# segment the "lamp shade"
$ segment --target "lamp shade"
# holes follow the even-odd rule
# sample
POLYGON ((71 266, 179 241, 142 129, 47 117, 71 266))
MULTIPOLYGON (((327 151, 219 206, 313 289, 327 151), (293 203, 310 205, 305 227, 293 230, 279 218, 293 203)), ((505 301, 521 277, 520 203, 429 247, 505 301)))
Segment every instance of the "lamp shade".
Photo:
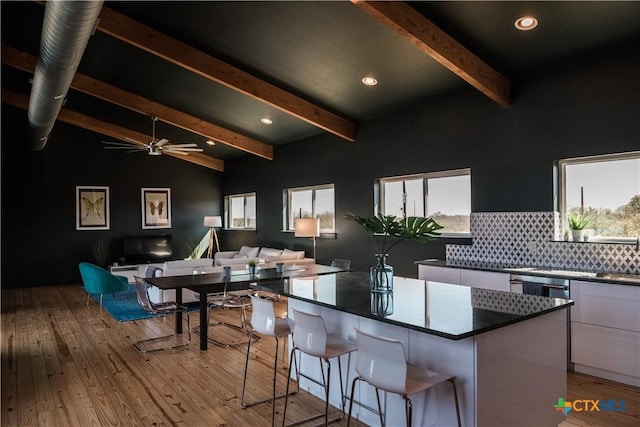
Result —
POLYGON ((221 227, 222 225, 222 220, 221 216, 205 216, 204 219, 204 226, 207 227, 221 227))
POLYGON ((297 218, 294 223, 295 237, 318 237, 320 234, 320 228, 319 219, 315 218, 297 218))

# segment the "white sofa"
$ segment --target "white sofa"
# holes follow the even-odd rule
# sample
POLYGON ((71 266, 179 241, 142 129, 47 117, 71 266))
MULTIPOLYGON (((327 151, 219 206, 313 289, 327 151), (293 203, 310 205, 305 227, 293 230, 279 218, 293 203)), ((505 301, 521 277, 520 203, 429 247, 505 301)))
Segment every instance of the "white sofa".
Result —
MULTIPOLYGON (((161 270, 156 270, 155 277, 164 276, 168 276, 189 275, 207 272, 213 273, 222 271, 222 267, 214 267, 212 258, 202 258, 200 259, 170 261, 164 262, 161 270)), ((149 289, 149 294, 150 300, 154 303, 160 303, 168 301, 175 301, 175 290, 162 290, 152 285, 149 289)), ((187 289, 182 289, 182 302, 186 303, 199 301, 196 297, 195 293, 187 289)))
POLYGON ((277 262, 281 262, 286 266, 310 264, 315 264, 314 258, 305 258, 305 251, 294 251, 287 249, 280 249, 264 247, 253 247, 243 246, 237 251, 223 251, 215 253, 214 266, 246 266, 249 261, 253 260, 263 268, 274 268, 277 262))

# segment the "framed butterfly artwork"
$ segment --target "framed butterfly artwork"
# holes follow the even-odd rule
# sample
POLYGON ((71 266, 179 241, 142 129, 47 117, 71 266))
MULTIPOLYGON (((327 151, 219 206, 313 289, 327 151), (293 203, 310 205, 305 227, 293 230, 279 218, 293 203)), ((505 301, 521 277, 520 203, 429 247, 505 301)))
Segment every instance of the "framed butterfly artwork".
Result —
POLYGON ((110 230, 110 222, 109 187, 105 186, 76 186, 76 230, 110 230))
POLYGON ((145 229, 171 228, 171 211, 170 188, 141 188, 142 216, 142 228, 145 229))

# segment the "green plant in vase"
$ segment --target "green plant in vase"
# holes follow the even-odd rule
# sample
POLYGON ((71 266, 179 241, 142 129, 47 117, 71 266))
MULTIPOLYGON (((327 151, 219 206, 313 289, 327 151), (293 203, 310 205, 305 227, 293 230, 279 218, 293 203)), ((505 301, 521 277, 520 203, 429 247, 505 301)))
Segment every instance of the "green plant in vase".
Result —
POLYGON ((249 260, 247 265, 249 273, 252 275, 253 275, 256 273, 256 269, 257 265, 256 261, 252 259, 253 260, 249 260))
POLYGON ((377 264, 370 269, 371 291, 376 292, 389 292, 393 290, 393 267, 386 264, 386 260, 392 248, 404 240, 413 240, 421 243, 434 240, 440 236, 439 230, 444 228, 431 218, 427 217, 414 217, 398 218, 392 215, 359 216, 352 213, 344 217, 357 222, 367 231, 376 251, 377 264), (373 236, 382 235, 382 244, 378 245, 373 236), (389 237, 393 240, 388 241, 389 237))
POLYGON ((593 222, 594 218, 592 215, 587 215, 576 213, 570 213, 567 218, 569 227, 571 231, 573 241, 583 241, 585 235, 585 231, 589 226, 593 222))

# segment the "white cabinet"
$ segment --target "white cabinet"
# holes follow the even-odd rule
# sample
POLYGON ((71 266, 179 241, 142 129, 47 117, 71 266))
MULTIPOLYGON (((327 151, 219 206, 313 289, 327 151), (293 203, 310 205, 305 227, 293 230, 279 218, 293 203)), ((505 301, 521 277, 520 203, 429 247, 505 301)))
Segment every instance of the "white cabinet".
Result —
POLYGON ((510 292, 510 274, 498 272, 461 269, 461 277, 460 284, 476 288, 487 289, 510 292))
POLYGON ((418 265, 418 278, 424 280, 463 285, 472 287, 504 291, 510 291, 510 274, 506 273, 458 268, 426 265, 418 265))
POLYGON ((127 277, 129 283, 135 283, 134 276, 138 275, 138 265, 120 265, 118 266, 109 266, 109 270, 113 275, 123 276, 127 277))
POLYGON ((161 263, 146 263, 148 264, 131 265, 127 265, 109 266, 109 270, 113 275, 123 276, 127 277, 129 283, 135 283, 134 276, 143 277, 145 276, 145 270, 147 266, 155 266, 160 268, 164 265, 161 263))
POLYGON ((460 284, 460 279, 461 269, 457 268, 424 265, 420 264, 418 267, 418 278, 421 280, 433 281, 454 284, 460 284))
POLYGON ((571 358, 577 372, 581 372, 633 385, 640 386, 640 287, 582 281, 571 281, 571 298, 576 302, 571 311, 571 358))

